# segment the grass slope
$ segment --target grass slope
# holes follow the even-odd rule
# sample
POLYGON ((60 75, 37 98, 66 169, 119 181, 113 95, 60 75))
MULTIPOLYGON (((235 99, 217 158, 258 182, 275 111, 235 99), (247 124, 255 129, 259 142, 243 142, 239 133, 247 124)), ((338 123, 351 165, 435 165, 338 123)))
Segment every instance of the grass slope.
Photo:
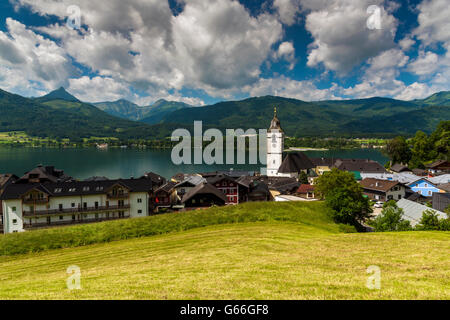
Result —
MULTIPOLYGON (((236 214, 243 210, 257 210, 250 214, 254 217, 272 217, 261 221, 214 225, 180 232, 72 248, 61 249, 23 255, 0 257, 0 299, 450 299, 450 280, 449 273, 448 246, 450 234, 442 232, 412 232, 396 233, 348 234, 339 232, 339 227, 330 222, 321 204, 277 204, 240 205, 228 213, 236 214), (66 268, 74 264, 81 268, 81 290, 69 291, 66 287, 66 268), (371 264, 381 267, 381 290, 370 290, 366 288, 367 275, 366 270, 371 264), (295 214, 299 217, 296 222, 289 221, 295 214), (312 209, 317 210, 317 214, 313 215, 312 209)), ((215 208, 201 213, 214 216, 215 208)))

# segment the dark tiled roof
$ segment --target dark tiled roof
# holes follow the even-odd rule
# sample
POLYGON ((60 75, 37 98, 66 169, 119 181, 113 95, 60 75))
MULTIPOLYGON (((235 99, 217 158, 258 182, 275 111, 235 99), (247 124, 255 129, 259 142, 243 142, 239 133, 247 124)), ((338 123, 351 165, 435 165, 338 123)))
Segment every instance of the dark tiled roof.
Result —
POLYGON ((360 184, 364 189, 371 190, 386 192, 390 190, 393 187, 401 183, 397 182, 399 181, 394 181, 384 180, 372 178, 364 178, 360 183, 360 184))
POLYGON ((173 190, 177 183, 172 181, 169 181, 156 190, 155 192, 162 191, 169 193, 173 190))
POLYGON ((412 169, 413 174, 417 175, 418 176, 427 176, 428 174, 429 173, 425 170, 416 168, 417 169, 412 169))
POLYGON ((63 182, 72 180, 73 178, 65 174, 63 170, 56 169, 52 166, 44 166, 40 165, 28 172, 17 181, 17 183, 28 183, 29 179, 38 179, 42 182, 48 181, 49 182, 63 182))
POLYGON ((91 177, 90 177, 84 180, 85 181, 103 181, 108 180, 110 179, 104 176, 93 176, 91 177))
POLYGON ((225 194, 210 184, 208 183, 202 183, 193 188, 183 196, 182 201, 183 204, 194 196, 200 194, 211 194, 224 201, 225 202, 229 201, 228 200, 225 194))
POLYGON ((375 161, 367 159, 339 159, 335 161, 334 167, 343 171, 353 171, 371 173, 386 173, 385 168, 375 161))
POLYGON ((412 171, 408 168, 409 167, 401 164, 395 163, 397 164, 392 165, 390 169, 394 172, 400 173, 398 172, 412 171))
POLYGON ((166 179, 163 177, 155 173, 151 172, 147 172, 143 177, 143 178, 147 178, 152 180, 155 184, 161 184, 166 182, 166 179))
POLYGON ((450 193, 433 193, 432 202, 433 209, 435 209, 444 212, 450 205, 450 193))
POLYGON ((300 152, 296 152, 294 153, 289 153, 287 154, 278 170, 279 173, 297 173, 303 170, 310 169, 315 167, 314 165, 308 157, 304 153, 300 152))
POLYGON ((438 188, 447 192, 450 192, 450 183, 445 183, 447 184, 440 184, 437 186, 438 188))
POLYGON ((83 195, 104 194, 108 189, 117 184, 121 185, 125 188, 129 190, 129 192, 148 192, 152 190, 152 183, 150 179, 119 179, 117 180, 95 181, 82 181, 68 182, 50 183, 52 182, 29 184, 11 184, 6 187, 0 198, 1 200, 14 199, 19 199, 22 195, 35 188, 51 196, 72 196, 83 195))
POLYGON ((1 188, 7 184, 7 183, 11 183, 19 178, 13 174, 0 174, 0 188, 1 188))
POLYGON ((443 165, 449 166, 450 164, 447 160, 438 160, 426 166, 427 168, 431 168, 432 169, 440 166, 443 165))

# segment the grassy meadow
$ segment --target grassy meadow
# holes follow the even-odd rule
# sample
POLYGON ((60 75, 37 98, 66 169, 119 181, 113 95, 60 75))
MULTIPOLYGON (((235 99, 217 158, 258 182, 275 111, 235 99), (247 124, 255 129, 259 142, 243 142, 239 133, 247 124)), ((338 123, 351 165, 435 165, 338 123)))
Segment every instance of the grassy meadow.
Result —
POLYGON ((156 216, 146 218, 36 231, 0 237, 0 299, 450 299, 450 287, 449 232, 346 233, 329 219, 327 210, 322 203, 249 203, 239 206, 156 216), (367 267, 376 264, 381 270, 381 290, 371 290, 366 287, 367 267), (67 290, 67 267, 75 265, 81 269, 81 290, 67 290), (11 251, 12 238, 20 248, 33 239, 44 244, 25 254, 11 251), (86 240, 77 243, 71 240, 70 234, 86 240), (59 243, 60 250, 48 246, 50 242, 59 243), (20 243, 21 236, 29 240, 20 243))

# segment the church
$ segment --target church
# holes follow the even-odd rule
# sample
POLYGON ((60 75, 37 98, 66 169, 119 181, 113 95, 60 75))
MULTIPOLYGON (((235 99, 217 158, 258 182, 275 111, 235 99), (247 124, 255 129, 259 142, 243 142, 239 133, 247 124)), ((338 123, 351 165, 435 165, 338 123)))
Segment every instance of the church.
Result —
POLYGON ((287 153, 283 160, 284 142, 285 135, 280 122, 277 116, 277 110, 275 107, 274 111, 274 115, 267 133, 267 177, 279 177, 298 178, 301 171, 307 173, 308 170, 314 168, 314 166, 310 159, 303 153, 299 152, 291 152, 287 153))

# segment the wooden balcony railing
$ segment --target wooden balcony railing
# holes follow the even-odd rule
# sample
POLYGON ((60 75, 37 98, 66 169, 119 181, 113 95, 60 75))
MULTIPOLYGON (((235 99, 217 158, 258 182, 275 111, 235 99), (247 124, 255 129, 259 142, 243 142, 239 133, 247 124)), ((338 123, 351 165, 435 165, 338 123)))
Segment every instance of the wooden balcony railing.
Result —
POLYGON ((24 200, 23 198, 23 203, 26 204, 44 204, 48 203, 48 199, 44 198, 46 199, 37 199, 25 198, 24 200))
POLYGON ((107 196, 108 198, 113 199, 122 199, 129 198, 129 193, 115 194, 109 194, 108 192, 107 196))
POLYGON ((87 207, 75 208, 63 209, 41 210, 28 211, 24 211, 23 214, 24 217, 29 217, 49 215, 73 214, 78 213, 82 213, 101 212, 106 211, 123 210, 131 208, 129 204, 118 206, 109 206, 87 207))

